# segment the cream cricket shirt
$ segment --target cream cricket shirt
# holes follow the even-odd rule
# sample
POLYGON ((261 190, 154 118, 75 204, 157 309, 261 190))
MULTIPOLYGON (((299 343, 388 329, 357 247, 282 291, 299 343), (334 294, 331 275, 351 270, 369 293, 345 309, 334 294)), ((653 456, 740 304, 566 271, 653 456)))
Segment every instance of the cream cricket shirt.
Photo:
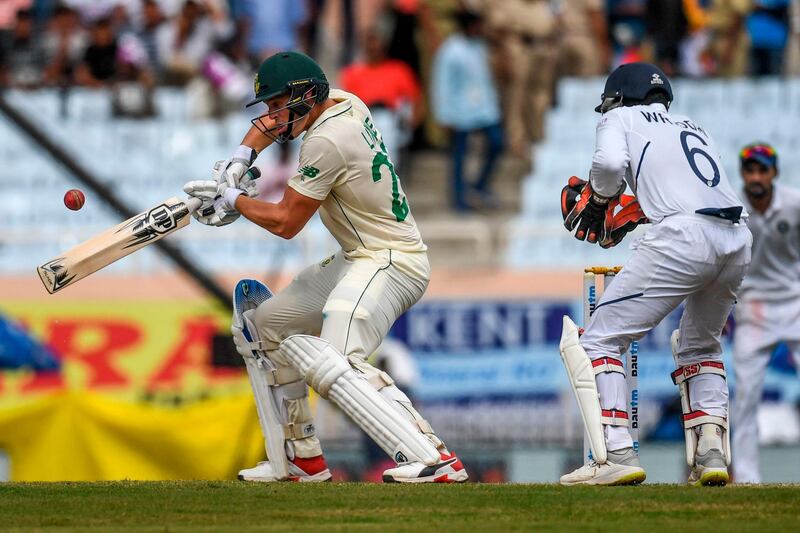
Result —
POLYGON ((367 253, 388 250, 403 252, 424 252, 426 248, 410 210, 399 179, 366 105, 354 95, 340 90, 331 90, 330 97, 339 103, 324 112, 305 134, 300 150, 298 173, 289 180, 288 185, 303 195, 322 201, 320 215, 323 223, 346 252, 358 254, 359 249, 367 253))

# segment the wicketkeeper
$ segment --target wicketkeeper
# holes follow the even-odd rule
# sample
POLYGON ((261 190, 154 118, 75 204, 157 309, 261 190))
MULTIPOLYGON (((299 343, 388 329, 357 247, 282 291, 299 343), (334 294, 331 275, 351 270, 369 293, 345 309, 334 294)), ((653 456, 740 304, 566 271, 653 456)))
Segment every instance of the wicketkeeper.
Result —
POLYGON ((431 276, 426 251, 395 169, 367 107, 354 95, 330 88, 324 72, 309 56, 295 52, 282 52, 267 58, 261 65, 255 80, 255 99, 248 105, 267 104, 266 113, 252 120, 252 126, 229 161, 215 165, 217 180, 188 182, 183 190, 205 202, 195 217, 206 225, 225 225, 241 215, 275 235, 288 239, 295 236, 318 209, 323 223, 339 243, 342 250, 302 271, 285 290, 268 299, 261 284, 241 282, 237 287, 233 334, 239 353, 244 357, 257 403, 269 461, 239 472, 240 479, 258 481, 328 481, 331 476, 314 430, 307 385, 336 404, 397 462, 397 467, 384 471, 384 482, 463 482, 469 477, 459 459, 452 454, 387 373, 373 367, 364 361, 377 348, 396 319, 423 296, 431 276), (290 180, 280 203, 256 201, 254 184, 247 171, 259 152, 274 142, 284 143, 303 134, 297 173, 290 180))
POLYGON ((727 178, 714 143, 706 131, 692 119, 667 112, 674 96, 668 78, 659 68, 643 63, 623 64, 608 77, 598 110, 602 115, 597 127, 595 148, 588 184, 572 178, 562 194, 562 207, 566 226, 578 239, 611 247, 619 242, 629 230, 647 219, 654 226, 632 246, 634 253, 602 297, 581 338, 569 317, 565 317, 560 350, 578 401, 590 443, 592 461, 560 479, 562 484, 635 484, 646 478, 628 430, 627 390, 622 357, 632 342, 640 339, 681 303, 686 302, 679 328, 673 334, 673 353, 678 369, 671 375, 681 395, 690 483, 706 485, 725 484, 729 480, 728 391, 720 341, 721 333, 750 260, 751 235, 743 221, 748 216, 727 178), (634 192, 635 200, 621 196, 627 185, 634 192))

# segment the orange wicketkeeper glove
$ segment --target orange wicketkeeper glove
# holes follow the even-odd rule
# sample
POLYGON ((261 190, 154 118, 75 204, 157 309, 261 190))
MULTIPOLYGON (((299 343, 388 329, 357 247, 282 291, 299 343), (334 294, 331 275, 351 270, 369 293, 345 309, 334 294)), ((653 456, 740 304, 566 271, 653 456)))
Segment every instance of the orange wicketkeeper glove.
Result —
POLYGON ((632 231, 640 224, 650 223, 649 222, 635 196, 623 194, 609 203, 609 208, 606 212, 606 217, 604 222, 605 230, 605 236, 599 243, 602 248, 609 248, 615 246, 621 242, 627 233, 632 231), (622 207, 616 213, 614 212, 617 207, 622 207))
POLYGON ((562 189, 561 198, 561 208, 565 226, 568 231, 575 231, 575 237, 579 240, 585 240, 591 244, 607 238, 604 221, 608 207, 613 199, 604 197, 594 193, 590 183, 575 176, 568 179, 568 184, 562 189))
MULTIPOLYGON (((561 209, 566 228, 571 231, 577 227, 575 237, 581 240, 586 240, 591 243, 598 242, 602 248, 609 248, 615 246, 621 242, 627 233, 634 230, 638 224, 649 222, 635 197, 631 195, 620 195, 614 198, 607 199, 605 205, 598 201, 588 182, 572 175, 568 180, 568 184, 562 189, 561 198, 561 209)), ((600 196, 599 200, 606 200, 600 196)))

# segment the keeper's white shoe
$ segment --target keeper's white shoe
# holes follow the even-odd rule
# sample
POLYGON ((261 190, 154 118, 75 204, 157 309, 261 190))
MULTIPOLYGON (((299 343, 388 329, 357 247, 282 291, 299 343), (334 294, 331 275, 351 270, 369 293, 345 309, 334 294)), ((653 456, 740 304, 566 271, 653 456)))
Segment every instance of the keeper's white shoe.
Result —
POLYGON ((383 474, 383 482, 388 483, 453 483, 464 482, 468 480, 468 475, 463 465, 456 455, 441 453, 441 461, 436 464, 429 466, 421 462, 412 462, 400 464, 397 467, 385 470, 383 474))
POLYGON ((695 459, 696 466, 692 469, 687 483, 697 486, 725 486, 729 481, 729 476, 726 462, 723 453, 718 449, 710 449, 704 454, 696 454, 695 459))
POLYGON ((563 475, 560 479, 561 485, 632 485, 642 483, 646 477, 646 473, 640 465, 638 456, 632 447, 626 449, 608 452, 608 458, 606 463, 601 464, 591 461, 571 473, 563 475))
POLYGON ((698 441, 694 461, 695 465, 689 476, 688 483, 697 486, 720 486, 725 485, 730 481, 725 456, 722 451, 723 445, 723 429, 719 425, 708 423, 695 429, 698 436, 698 441))
POLYGON ((297 457, 293 460, 289 460, 289 470, 290 478, 281 480, 277 479, 273 471, 272 467, 268 461, 259 462, 255 467, 241 470, 238 474, 238 479, 243 481, 262 482, 292 481, 297 482, 320 482, 331 481, 331 474, 326 464, 323 456, 320 455, 316 457, 306 459, 297 457))

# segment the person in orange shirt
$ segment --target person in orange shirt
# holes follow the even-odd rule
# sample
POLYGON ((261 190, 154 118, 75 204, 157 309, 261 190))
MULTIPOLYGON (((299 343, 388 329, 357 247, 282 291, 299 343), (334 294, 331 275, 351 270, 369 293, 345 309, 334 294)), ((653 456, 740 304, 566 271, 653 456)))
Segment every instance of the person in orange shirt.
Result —
POLYGON ((386 146, 393 161, 398 164, 400 157, 399 152, 410 142, 413 131, 421 122, 424 112, 424 104, 420 85, 415 74, 407 64, 401 61, 387 57, 387 39, 379 28, 370 28, 365 32, 362 52, 363 60, 344 67, 340 75, 340 88, 357 96, 371 109, 377 127, 382 131, 386 146))

